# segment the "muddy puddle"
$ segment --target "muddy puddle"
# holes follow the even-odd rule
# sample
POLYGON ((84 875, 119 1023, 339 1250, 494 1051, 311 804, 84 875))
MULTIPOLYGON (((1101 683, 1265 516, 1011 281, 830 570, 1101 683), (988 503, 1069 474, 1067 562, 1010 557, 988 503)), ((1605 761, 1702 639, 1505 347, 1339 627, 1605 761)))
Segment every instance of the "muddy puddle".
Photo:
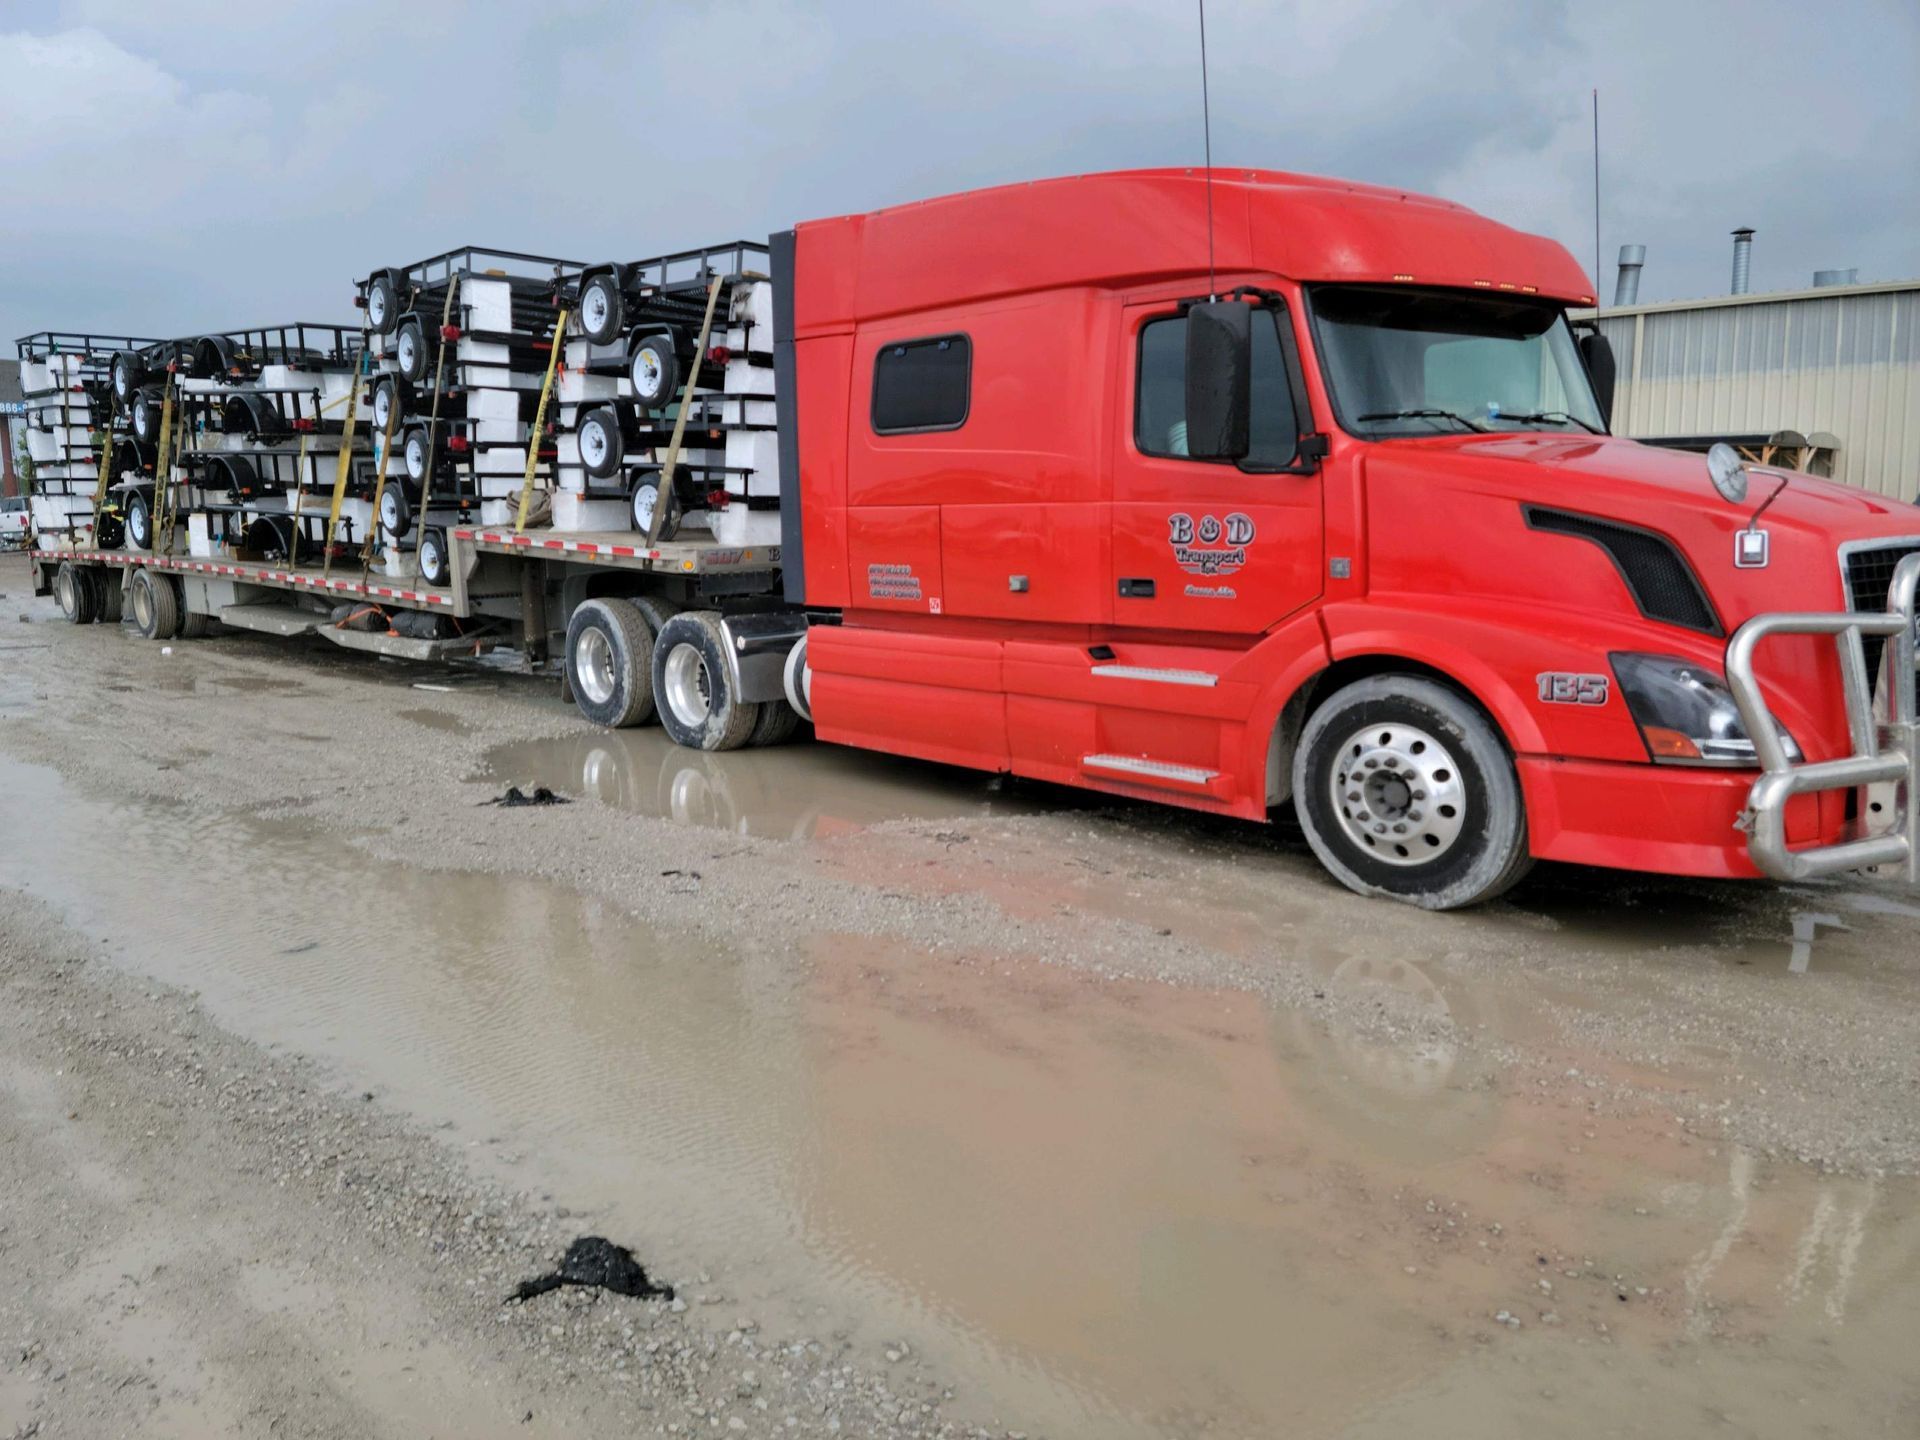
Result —
POLYGON ((802 743, 769 750, 709 754, 675 746, 657 727, 620 731, 592 731, 495 747, 485 756, 486 779, 520 786, 543 785, 558 793, 688 824, 770 839, 828 839, 894 820, 966 818, 1032 813, 1038 806, 1016 793, 1005 778, 832 746, 802 743))
MULTIPOLYGON (((1906 1435, 1916 1401, 1909 1339, 1920 1326, 1920 1198, 1913 1183, 1827 1176, 1688 1137, 1669 1118, 1506 1085, 1438 1026, 1409 1041, 1359 1038, 1245 994, 1114 981, 1007 957, 938 956, 861 936, 814 936, 804 963, 685 940, 553 887, 499 876, 426 875, 289 822, 88 800, 48 770, 0 760, 0 833, 36 840, 0 848, 0 880, 55 902, 118 963, 196 989, 224 1022, 265 1043, 320 1057, 341 1079, 446 1130, 479 1164, 627 1243, 723 1325, 751 1316, 771 1334, 847 1331, 864 1347, 906 1340, 956 1381, 959 1406, 1039 1435, 1425 1436, 1539 1434, 1906 1435)), ((1324 967, 1327 987, 1380 992, 1456 1027, 1499 1026, 1523 1003, 1509 983, 1358 947, 1324 967)))

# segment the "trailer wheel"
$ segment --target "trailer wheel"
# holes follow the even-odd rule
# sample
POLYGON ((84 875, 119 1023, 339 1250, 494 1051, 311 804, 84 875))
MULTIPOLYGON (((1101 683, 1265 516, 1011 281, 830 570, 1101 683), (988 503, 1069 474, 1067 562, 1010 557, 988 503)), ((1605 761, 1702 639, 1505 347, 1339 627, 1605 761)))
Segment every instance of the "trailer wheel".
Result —
POLYGON ((383 529, 396 541, 407 534, 412 524, 412 512, 402 485, 395 480, 384 487, 381 494, 379 519, 383 529))
POLYGON ((677 391, 679 379, 679 364, 671 336, 663 333, 654 333, 636 338, 630 356, 630 370, 636 402, 648 409, 662 409, 671 403, 677 391))
POLYGON ((153 498, 151 492, 143 488, 137 488, 126 492, 125 537, 129 548, 139 550, 151 550, 153 542, 153 498))
POLYGON ((761 706, 740 700, 734 692, 726 659, 725 638, 718 613, 710 611, 690 611, 677 614, 662 628, 654 646, 654 689, 661 722, 671 739, 684 747, 708 751, 734 750, 746 743, 758 722, 761 706))
POLYGON ((385 335, 393 330, 399 311, 398 294, 391 272, 383 271, 374 274, 368 281, 366 310, 370 329, 377 334, 385 335))
POLYGON ((624 438, 617 413, 611 406, 600 406, 588 411, 580 417, 577 426, 577 436, 581 461, 588 474, 598 479, 618 473, 624 459, 625 451, 624 438))
POLYGON ((93 623, 96 618, 97 598, 84 570, 69 561, 62 561, 56 571, 53 588, 56 601, 63 615, 73 624, 82 625, 93 623))
POLYGON ((624 323, 624 307, 621 293, 614 274, 603 273, 594 276, 582 289, 579 302, 579 316, 583 334, 593 344, 606 344, 618 338, 624 323))
POLYGON ((123 617, 123 575, 118 569, 103 569, 94 573, 93 578, 97 601, 97 618, 100 623, 118 625, 123 617))
POLYGON ((437 588, 444 588, 450 582, 450 561, 444 528, 430 527, 423 531, 418 547, 417 556, 419 572, 425 582, 437 588))
POLYGON ((1491 722, 1459 692, 1445 685, 1413 675, 1379 675, 1349 684, 1322 703, 1307 721, 1293 761, 1293 791, 1300 822, 1317 857, 1342 883, 1359 893, 1398 899, 1427 909, 1447 910, 1489 901, 1518 881, 1530 867, 1525 807, 1511 755, 1491 722))
POLYGON ((143 638, 162 641, 174 638, 179 633, 181 609, 179 593, 171 577, 154 573, 152 569, 143 566, 136 569, 129 580, 127 601, 133 626, 143 638))
POLYGON ((103 508, 94 532, 94 546, 103 549, 115 549, 120 547, 125 539, 125 527, 123 519, 118 515, 108 511, 103 508))
POLYGON ((759 748, 783 744, 790 740, 800 726, 800 716, 785 699, 760 703, 758 719, 746 743, 751 748, 759 748))
POLYGON ((146 374, 145 367, 137 353, 133 351, 119 351, 113 355, 110 365, 110 377, 113 397, 123 406, 128 405, 146 374))
POLYGON ((427 426, 423 424, 414 424, 407 427, 401 447, 401 456, 406 477, 418 486, 424 486, 432 468, 433 450, 427 426))
POLYGON ((630 602, 616 597, 586 600, 569 617, 566 635, 566 658, 569 681, 577 707, 590 721, 609 728, 624 728, 643 723, 654 708, 654 642, 643 617, 630 602))
POLYGON ((130 409, 130 424, 136 439, 145 445, 154 445, 158 440, 163 400, 161 394, 153 387, 144 387, 135 393, 130 409))
MULTIPOLYGON (((661 477, 654 475, 637 480, 631 501, 631 514, 634 529, 644 535, 650 532, 654 512, 661 490, 661 477)), ((662 517, 656 538, 661 541, 673 539, 681 517, 677 497, 669 487, 667 495, 667 513, 662 517)))
POLYGON ((392 375, 382 375, 376 380, 371 397, 370 411, 374 433, 384 436, 391 421, 397 433, 406 408, 406 392, 400 379, 392 375))
POLYGON ((195 612, 185 609, 183 602, 179 628, 179 637, 183 639, 201 639, 207 636, 211 627, 211 617, 204 613, 195 612))
POLYGON ((400 320, 395 338, 394 353, 399 373, 403 379, 417 384, 424 380, 429 371, 431 358, 425 323, 417 313, 409 313, 400 320))

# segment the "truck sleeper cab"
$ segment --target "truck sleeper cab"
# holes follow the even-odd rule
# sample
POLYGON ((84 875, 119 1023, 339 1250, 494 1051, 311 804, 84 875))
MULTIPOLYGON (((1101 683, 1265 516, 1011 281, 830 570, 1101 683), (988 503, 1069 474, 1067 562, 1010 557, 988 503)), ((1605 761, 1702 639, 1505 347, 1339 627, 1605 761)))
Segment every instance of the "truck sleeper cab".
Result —
POLYGON ((1205 178, 1193 171, 1148 171, 1027 184, 797 227, 774 243, 787 599, 812 613, 801 672, 820 738, 1260 820, 1291 798, 1317 856, 1349 887, 1443 909, 1497 896, 1538 858, 1715 877, 1779 873, 1794 849, 1913 866, 1913 738, 1891 685, 1913 654, 1885 607, 1913 602, 1895 583, 1864 604, 1842 557, 1868 553, 1889 571, 1920 548, 1920 509, 1777 470, 1742 472, 1751 499, 1733 503, 1698 459, 1607 435, 1610 361, 1598 336, 1576 343, 1566 310, 1593 304, 1588 281, 1564 249, 1436 199, 1273 172, 1217 172, 1213 272, 1208 271, 1205 178), (1870 627, 1840 626, 1885 669, 1882 731, 1822 637, 1774 623, 1749 694, 1729 688, 1727 642, 1748 621, 1779 611, 1880 614, 1870 627), (1830 763, 1861 755, 1894 793, 1870 805, 1830 763), (1819 773, 1803 785, 1756 786, 1757 771, 1804 766, 1819 773), (1868 851, 1829 848, 1866 828, 1884 833, 1868 851))

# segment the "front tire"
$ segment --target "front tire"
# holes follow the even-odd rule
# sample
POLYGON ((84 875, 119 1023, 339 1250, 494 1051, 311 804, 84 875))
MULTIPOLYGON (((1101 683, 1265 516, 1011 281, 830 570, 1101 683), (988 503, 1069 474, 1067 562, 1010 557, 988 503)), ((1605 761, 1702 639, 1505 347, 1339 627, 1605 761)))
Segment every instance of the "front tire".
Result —
POLYGON ((654 709, 654 643, 646 621, 637 608, 625 599, 611 597, 583 601, 569 618, 566 639, 566 659, 569 684, 580 712, 595 723, 610 728, 626 728, 644 723, 654 709))
POLYGON ((751 736, 760 717, 760 705, 740 700, 734 690, 726 659, 725 637, 719 614, 710 610, 678 613, 662 627, 654 645, 654 693, 661 723, 674 742, 687 748, 713 752, 739 749, 751 736))
POLYGON ((1524 803, 1511 755, 1491 722, 1459 692, 1438 682, 1414 675, 1379 675, 1345 686, 1319 705, 1304 728, 1293 760, 1293 798, 1301 824, 1314 853, 1334 876, 1357 893, 1391 898, 1434 911, 1485 903, 1517 883, 1531 866, 1524 803))

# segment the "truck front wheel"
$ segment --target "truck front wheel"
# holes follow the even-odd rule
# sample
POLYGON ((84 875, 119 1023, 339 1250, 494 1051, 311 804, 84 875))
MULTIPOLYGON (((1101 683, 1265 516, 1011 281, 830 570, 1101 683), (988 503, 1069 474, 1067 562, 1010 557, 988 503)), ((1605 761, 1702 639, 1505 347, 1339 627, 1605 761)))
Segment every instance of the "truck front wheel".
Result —
POLYGON ((1351 889, 1438 911, 1491 901, 1521 879, 1530 867, 1524 803, 1512 759, 1502 739, 1487 718, 1458 692, 1440 683, 1414 675, 1377 675, 1350 684, 1324 700, 1307 721, 1293 760, 1293 792, 1297 813, 1312 849, 1329 871, 1351 889))
POLYGON ((654 691, 660 719, 670 738, 681 746, 710 752, 738 749, 748 741, 760 717, 760 705, 741 700, 734 689, 726 657, 726 641, 719 615, 708 610, 677 613, 661 628, 654 645, 654 691))

